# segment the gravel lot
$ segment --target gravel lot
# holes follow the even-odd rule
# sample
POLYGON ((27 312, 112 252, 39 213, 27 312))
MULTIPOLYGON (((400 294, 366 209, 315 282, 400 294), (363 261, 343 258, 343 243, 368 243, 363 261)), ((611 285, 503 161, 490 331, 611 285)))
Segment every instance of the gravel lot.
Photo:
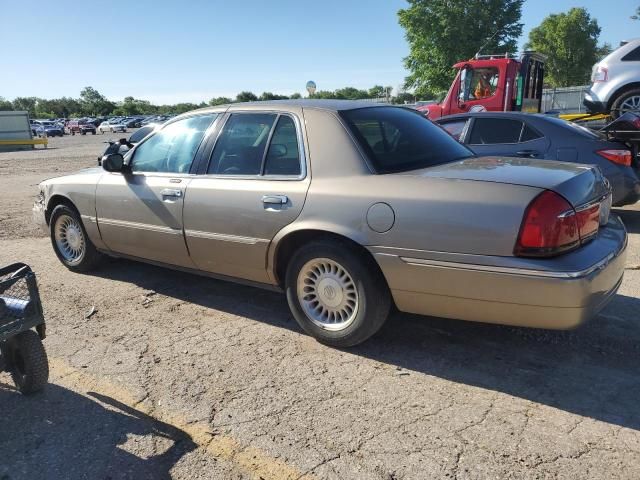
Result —
POLYGON ((49 243, 31 224, 31 206, 39 180, 94 165, 108 135, 50 138, 50 149, 0 154, 0 265, 22 260, 32 265, 38 275, 48 326, 46 345, 51 365, 51 383, 43 393, 27 398, 16 393, 7 374, 0 376, 0 479, 213 478, 360 478, 364 479, 485 478, 640 479, 640 381, 640 206, 619 210, 630 232, 630 251, 625 279, 619 294, 597 319, 574 332, 544 332, 395 314, 380 333, 365 345, 346 351, 324 347, 302 333, 290 316, 283 295, 125 261, 113 261, 92 275, 71 274, 56 260, 49 243), (86 318, 92 306, 97 313, 86 318))

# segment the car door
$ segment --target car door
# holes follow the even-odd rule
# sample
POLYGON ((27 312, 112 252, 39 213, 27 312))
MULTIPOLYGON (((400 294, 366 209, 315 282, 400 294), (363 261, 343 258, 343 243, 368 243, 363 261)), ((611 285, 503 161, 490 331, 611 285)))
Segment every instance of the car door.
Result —
POLYGON ((184 225, 187 244, 194 262, 200 270, 260 282, 269 282, 266 267, 267 250, 272 239, 278 231, 293 221, 301 212, 309 185, 300 117, 289 113, 255 112, 230 113, 214 145, 205 173, 191 180, 185 199, 184 225))
POLYGON ((479 156, 490 155, 530 158, 544 158, 549 146, 549 141, 539 132, 525 122, 512 118, 499 118, 483 114, 474 117, 463 142, 468 145, 479 156))
POLYGON ((193 267, 184 239, 183 230, 183 205, 186 188, 193 176, 190 172, 191 167, 206 131, 215 119, 216 115, 211 113, 188 117, 171 123, 139 144, 127 157, 131 172, 127 173, 104 173, 96 188, 96 211, 98 224, 102 238, 109 249, 121 254, 178 266, 193 267))

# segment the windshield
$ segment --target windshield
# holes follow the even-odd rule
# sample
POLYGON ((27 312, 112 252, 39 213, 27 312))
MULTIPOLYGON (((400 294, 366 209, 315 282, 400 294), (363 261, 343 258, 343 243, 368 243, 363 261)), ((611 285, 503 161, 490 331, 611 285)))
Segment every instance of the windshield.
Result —
POLYGON ((420 169, 454 161, 473 156, 473 152, 453 139, 446 131, 425 118, 418 112, 398 107, 373 107, 342 111, 342 115, 378 173, 392 173, 420 169))

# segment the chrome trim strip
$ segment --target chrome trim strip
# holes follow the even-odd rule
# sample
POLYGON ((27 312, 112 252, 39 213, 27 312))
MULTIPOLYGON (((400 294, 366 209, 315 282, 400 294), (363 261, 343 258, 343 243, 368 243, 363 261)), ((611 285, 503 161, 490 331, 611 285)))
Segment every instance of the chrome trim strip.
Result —
MULTIPOLYGON (((588 268, 580 271, 566 272, 557 272, 509 267, 502 267, 482 265, 469 264, 454 262, 440 261, 406 257, 397 257, 407 264, 417 266, 428 266, 440 268, 448 268, 502 274, 561 279, 575 279, 585 277, 598 270, 605 268, 609 263, 620 255, 626 248, 626 242, 618 252, 612 253, 600 261, 588 268)), ((389 255, 387 254, 378 254, 381 255, 389 255)))
POLYGON ((83 215, 81 215, 81 219, 84 221, 90 222, 93 223, 97 223, 97 220, 95 216, 83 215))
POLYGON ((609 195, 609 193, 607 193, 599 198, 586 203, 579 206, 575 208, 575 212, 580 212, 588 209, 596 205, 596 204, 600 204, 606 200, 609 195))
POLYGON ((269 243, 271 240, 258 238, 237 236, 233 235, 199 231, 195 230, 186 230, 185 232, 187 237, 192 237, 220 241, 253 245, 260 243, 269 243))
POLYGON ((182 235, 182 229, 174 229, 170 227, 148 224, 118 220, 101 218, 98 222, 102 225, 106 225, 150 231, 160 233, 164 233, 176 235, 182 235))

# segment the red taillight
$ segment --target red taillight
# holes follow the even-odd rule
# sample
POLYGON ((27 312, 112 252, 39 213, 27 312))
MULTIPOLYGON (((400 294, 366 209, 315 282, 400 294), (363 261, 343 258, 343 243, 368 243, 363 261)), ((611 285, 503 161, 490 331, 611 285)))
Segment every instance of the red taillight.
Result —
POLYGON ((600 214, 600 203, 585 206, 574 210, 570 203, 557 193, 547 190, 535 198, 528 207, 525 213, 514 252, 517 256, 552 256, 562 253, 590 240, 597 234, 599 228, 600 214))
POLYGON ((609 149, 603 150, 596 151, 597 154, 610 161, 617 164, 625 166, 630 166, 632 162, 632 155, 631 151, 622 149, 609 149))
POLYGON ((515 251, 516 255, 527 256, 546 256, 556 254, 578 245, 580 240, 576 215, 571 205, 562 196, 547 190, 534 199, 528 207, 524 217, 515 251))

